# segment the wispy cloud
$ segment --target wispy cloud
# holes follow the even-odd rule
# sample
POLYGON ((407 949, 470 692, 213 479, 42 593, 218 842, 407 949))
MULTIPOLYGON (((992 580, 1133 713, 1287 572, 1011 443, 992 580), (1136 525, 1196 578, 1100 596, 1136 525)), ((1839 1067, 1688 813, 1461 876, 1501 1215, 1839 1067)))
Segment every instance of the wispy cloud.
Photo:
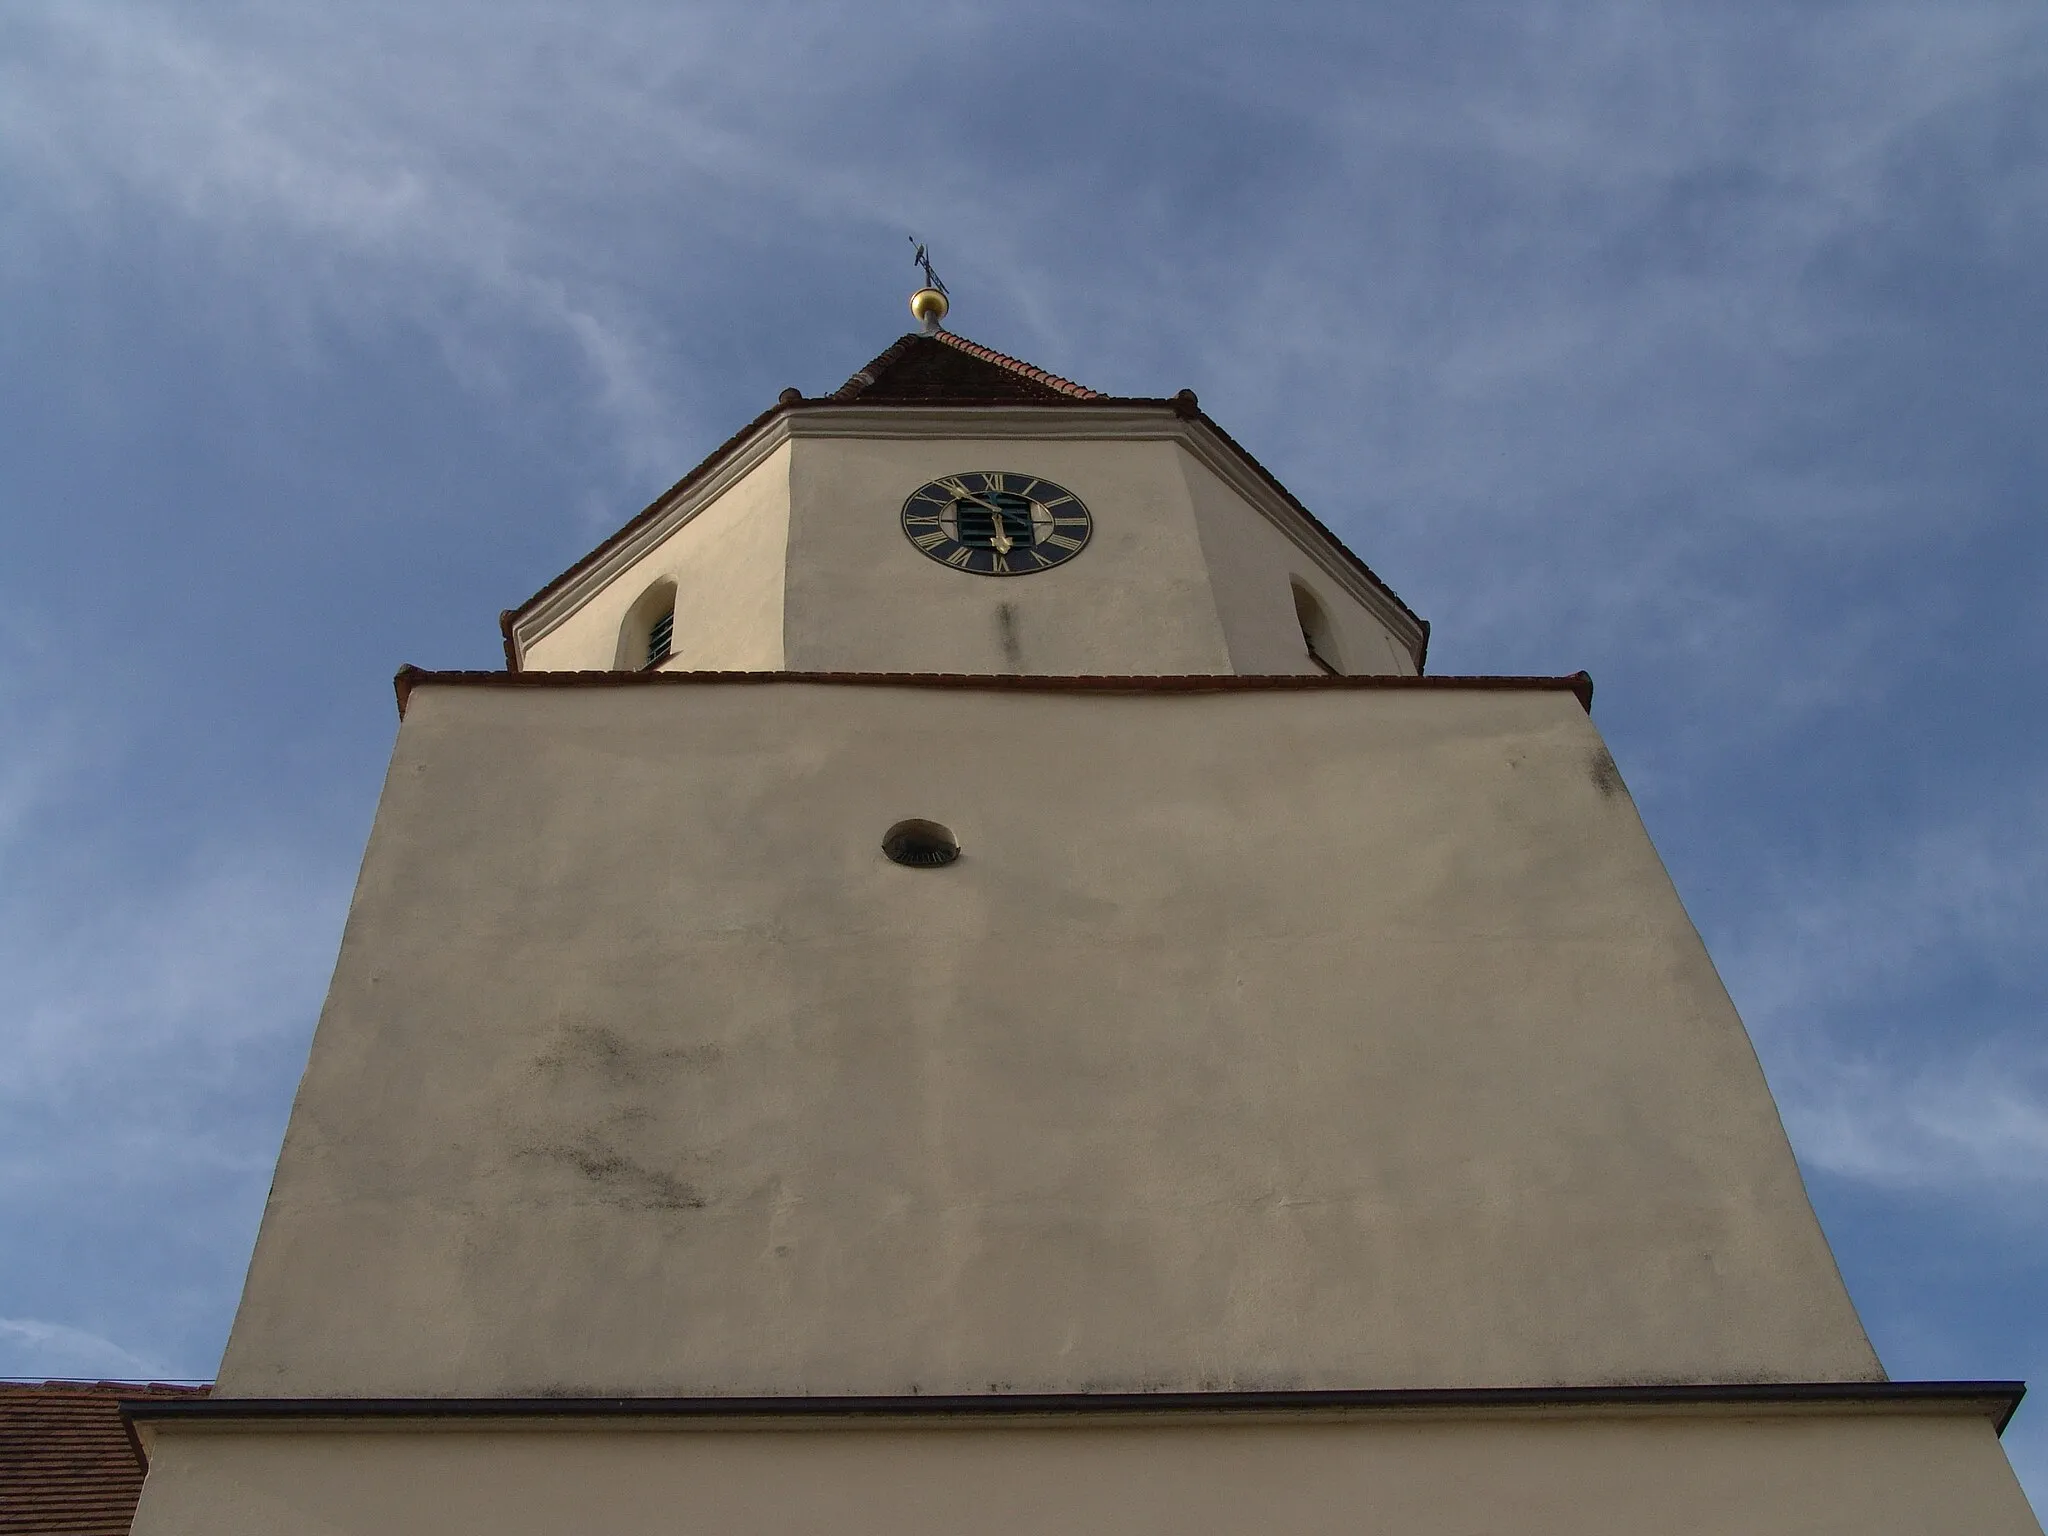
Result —
POLYGON ((165 864, 141 856, 134 826, 100 820, 97 808, 131 793, 137 744, 111 721, 87 721, 76 707, 13 686, 3 702, 14 733, 0 748, 0 785, 11 786, 0 822, 0 1226, 7 1230, 6 1304, 16 1315, 0 1324, 0 1374, 132 1376, 210 1372, 245 1256, 347 898, 352 850, 247 838, 187 849, 165 864), (123 1291, 139 1253, 152 1282, 134 1295, 123 1291))
POLYGON ((1804 1064, 1793 1079, 1796 1095, 1786 1104, 1793 1134, 1809 1165, 1884 1188, 2022 1201, 2021 1209, 2038 1210, 2048 1178, 2048 1051, 1976 1048, 1957 1061, 1909 1066, 1893 1061, 1859 1060, 1847 1054, 1827 1062, 1804 1064))
MULTIPOLYGON (((593 401, 632 470, 649 475, 672 465, 678 451, 670 398, 651 376, 647 310, 633 303, 604 262, 577 261, 560 243, 549 203, 568 193, 562 142, 533 120, 502 155, 479 164, 462 125, 505 121, 510 102, 491 99, 487 72, 449 71, 453 33, 425 31, 420 54, 368 46, 357 24, 274 17, 266 27, 149 7, 85 3, 16 19, 0 136, 16 169, 85 218, 129 200, 171 209, 212 242, 215 257, 263 292, 304 364, 318 366, 316 336, 331 322, 402 316, 438 336, 448 365, 483 389, 505 385, 502 360, 480 340, 494 322, 551 337, 585 373, 593 401)), ((469 33, 469 45, 501 34, 495 23, 469 33)))
POLYGON ((159 1086, 217 1081, 236 1051, 280 1033, 302 1038, 318 985, 308 986, 338 939, 343 869, 311 867, 298 850, 241 848, 218 861, 199 856, 199 868, 139 888, 109 861, 86 866, 78 887, 7 901, 0 965, 6 972, 10 1051, 0 1065, 0 1102, 52 1106, 69 1091, 102 1092, 110 1072, 159 1086))
POLYGON ((132 1351, 84 1329, 39 1320, 0 1317, 0 1374, 59 1379, 161 1379, 162 1369, 154 1357, 132 1351))
POLYGON ((2048 925, 2048 794, 1993 798, 1944 823, 1869 846, 1852 869, 1807 868, 1777 883, 1723 951, 1722 965, 1772 1071, 1795 1142, 1810 1165, 1880 1187, 1933 1190, 2039 1207, 2048 1177, 2048 990, 2040 969, 2039 938, 2048 925))

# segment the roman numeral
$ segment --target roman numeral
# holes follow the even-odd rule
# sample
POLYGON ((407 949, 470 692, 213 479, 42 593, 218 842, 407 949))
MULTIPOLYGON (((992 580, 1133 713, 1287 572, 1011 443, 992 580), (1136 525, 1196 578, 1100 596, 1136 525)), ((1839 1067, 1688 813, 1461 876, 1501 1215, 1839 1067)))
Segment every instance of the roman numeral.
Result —
POLYGON ((947 537, 941 529, 917 535, 911 540, 919 549, 929 551, 939 544, 946 542, 947 537))
POLYGON ((1082 541, 1057 533, 1048 535, 1042 542, 1046 544, 1072 552, 1079 550, 1082 546, 1082 541))
POLYGON ((951 498, 956 499, 972 498, 975 493, 971 492, 959 477, 948 477, 932 482, 948 493, 951 498))
POLYGON ((984 472, 982 476, 984 483, 984 494, 993 494, 1005 492, 1005 475, 1000 472, 984 472))
POLYGON ((946 559, 945 564, 957 568, 968 568, 976 551, 966 547, 960 547, 955 549, 946 559))
POLYGON ((1035 549, 1026 548, 1016 552, 1034 563, 1034 568, 1039 569, 1047 568, 1053 563, 1035 549))

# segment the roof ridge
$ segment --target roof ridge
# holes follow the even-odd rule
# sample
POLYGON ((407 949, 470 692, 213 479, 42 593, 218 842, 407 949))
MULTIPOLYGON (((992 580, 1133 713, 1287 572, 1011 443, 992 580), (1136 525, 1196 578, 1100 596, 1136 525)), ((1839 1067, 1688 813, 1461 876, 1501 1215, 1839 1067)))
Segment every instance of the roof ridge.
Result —
MULTIPOLYGON (((941 329, 927 333, 917 332, 905 333, 826 398, 843 402, 860 399, 918 348, 928 343, 938 343, 962 355, 993 366, 1052 395, 1077 400, 1102 400, 1110 398, 1102 393, 960 335, 941 329)), ((955 391, 947 390, 944 394, 961 399, 955 391)))
POLYGON ((994 363, 1032 380, 1078 398, 1091 399, 1108 398, 1102 393, 946 330, 940 329, 933 333, 933 339, 988 362, 994 363))

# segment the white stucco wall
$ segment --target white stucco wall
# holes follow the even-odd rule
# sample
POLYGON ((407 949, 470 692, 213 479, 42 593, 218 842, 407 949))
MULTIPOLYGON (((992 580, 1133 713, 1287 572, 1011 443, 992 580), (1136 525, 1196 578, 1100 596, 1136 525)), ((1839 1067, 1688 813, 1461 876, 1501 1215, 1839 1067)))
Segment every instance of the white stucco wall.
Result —
POLYGON ((784 666, 782 633, 789 522, 790 452, 785 443, 599 589, 552 630, 526 648, 524 667, 534 671, 609 670, 615 666, 621 622, 639 597, 659 580, 673 580, 678 587, 671 670, 775 670, 784 666))
POLYGON ((1231 667, 1191 506, 1172 443, 1072 440, 1049 436, 1035 439, 797 438, 793 463, 786 655, 793 670, 1061 674, 1229 673, 1231 667), (1052 570, 1000 579, 952 570, 916 551, 900 529, 900 513, 907 495, 934 477, 971 469, 1018 470, 1059 483, 1089 506, 1095 527, 1087 549, 1052 570))
POLYGON ((1078 1532, 1141 1536, 1466 1536, 1511 1532, 1523 1536, 2040 1536, 2038 1525, 1985 1419, 1896 1414, 1881 1416, 1421 1419, 1310 1424, 722 1431, 556 1427, 550 1430, 160 1435, 133 1536, 562 1536, 671 1536, 675 1533, 844 1533, 848 1536, 1072 1536, 1078 1532))
POLYGON ((1329 570, 1188 451, 1179 454, 1235 673, 1247 675, 1311 674, 1320 671, 1306 653, 1293 602, 1292 587, 1298 582, 1314 594, 1337 631, 1338 655, 1330 658, 1346 675, 1415 674, 1414 657, 1329 570))
POLYGON ((1865 1379, 1881 1374, 1819 1232, 1750 1044, 1591 724, 1570 694, 1396 690, 1117 695, 802 684, 658 683, 614 689, 420 687, 412 696, 219 1383, 224 1395, 875 1393, 1865 1379), (946 822, 967 851, 950 869, 904 870, 878 854, 883 829, 909 815, 946 822))

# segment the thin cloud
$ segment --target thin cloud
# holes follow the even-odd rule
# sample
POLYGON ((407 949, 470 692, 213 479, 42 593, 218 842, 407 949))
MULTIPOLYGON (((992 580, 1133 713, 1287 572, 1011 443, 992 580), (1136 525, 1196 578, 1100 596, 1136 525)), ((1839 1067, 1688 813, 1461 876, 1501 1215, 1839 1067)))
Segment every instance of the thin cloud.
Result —
POLYGON ((19 1377, 62 1379, 163 1379, 161 1364, 151 1355, 139 1353, 85 1329, 38 1319, 0 1317, 0 1371, 19 1377))
MULTIPOLYGON (((651 381, 645 348, 632 339, 645 323, 602 272, 567 269, 550 257, 546 209, 506 201, 505 190, 419 139, 396 132, 390 94, 341 91, 329 56, 268 52, 151 11, 87 4, 46 15, 9 73, 14 100, 5 117, 16 167, 82 210, 117 198, 159 203, 213 236, 219 258, 257 280, 306 350, 325 316, 399 312, 439 336, 451 367, 486 388, 498 373, 477 345, 477 326, 459 320, 480 302, 566 347, 593 381, 593 408, 608 418, 628 467, 646 474, 673 463, 677 453, 671 402, 651 381), (302 312, 310 298, 322 314, 302 312)), ((348 45, 354 27, 298 40, 310 49, 348 45)), ((456 111, 445 87, 424 93, 456 111)))
POLYGON ((2042 1188, 2048 1185, 2048 1054, 1979 1049, 1960 1062, 1906 1069, 1895 1063, 1837 1059, 1820 1068, 1809 1064, 1799 1074, 1799 1094, 1786 1106, 1793 1134, 1809 1166, 1881 1188, 2018 1201, 2021 1209, 2037 1209, 2042 1188))
POLYGON ((1975 806, 1972 814, 1870 849, 1860 869, 1808 872, 1757 911, 1723 955, 1723 967, 1774 1077, 1795 1144, 1811 1166, 1874 1186, 2037 1205, 2048 1178, 2048 1003, 2038 975, 2038 937, 2048 923, 2048 797, 2031 795, 1975 806))

